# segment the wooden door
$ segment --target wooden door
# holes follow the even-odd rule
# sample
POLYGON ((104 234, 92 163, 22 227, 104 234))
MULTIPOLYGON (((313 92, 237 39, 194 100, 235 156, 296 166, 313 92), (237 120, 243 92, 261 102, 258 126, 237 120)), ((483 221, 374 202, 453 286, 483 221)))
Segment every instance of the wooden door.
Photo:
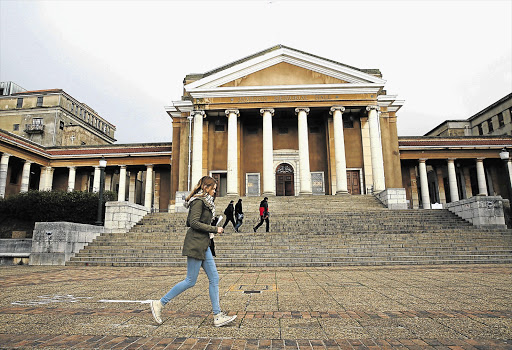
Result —
POLYGON ((359 171, 355 170, 350 170, 348 171, 347 172, 347 177, 348 193, 352 195, 361 194, 360 181, 359 171))
POLYGON ((276 196, 294 196, 294 175, 293 168, 289 164, 283 163, 278 166, 276 173, 276 196))

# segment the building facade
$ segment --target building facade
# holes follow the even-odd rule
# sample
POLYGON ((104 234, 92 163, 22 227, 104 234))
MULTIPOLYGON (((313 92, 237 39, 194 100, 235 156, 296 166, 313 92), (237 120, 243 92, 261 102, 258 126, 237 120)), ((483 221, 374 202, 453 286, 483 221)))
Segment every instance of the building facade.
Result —
POLYGON ((170 192, 185 191, 195 185, 200 177, 206 174, 218 179, 220 195, 288 195, 311 194, 364 194, 383 190, 387 187, 401 187, 400 163, 395 115, 403 103, 394 95, 387 95, 384 89, 385 81, 378 69, 360 69, 284 46, 279 45, 203 74, 194 74, 185 76, 183 97, 166 108, 173 125, 173 188, 170 192))
MULTIPOLYGON (((91 108, 85 104, 78 101, 59 88, 52 90, 26 91, 11 92, 7 95, 0 95, 0 128, 46 147, 112 144, 115 140, 114 136, 116 127, 101 117, 91 108)), ((12 86, 13 85, 4 85, 12 91, 12 86)))

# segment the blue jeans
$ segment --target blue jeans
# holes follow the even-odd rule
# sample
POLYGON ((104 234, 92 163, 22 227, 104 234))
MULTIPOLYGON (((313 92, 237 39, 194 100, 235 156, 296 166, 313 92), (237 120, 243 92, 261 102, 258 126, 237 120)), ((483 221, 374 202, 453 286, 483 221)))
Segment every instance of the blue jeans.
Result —
POLYGON ((213 256, 209 247, 208 247, 204 261, 188 257, 187 258, 187 274, 186 279, 178 283, 160 300, 163 305, 165 305, 171 300, 186 290, 194 286, 197 280, 200 268, 202 266, 209 279, 209 294, 214 315, 221 313, 219 299, 219 277, 213 256))

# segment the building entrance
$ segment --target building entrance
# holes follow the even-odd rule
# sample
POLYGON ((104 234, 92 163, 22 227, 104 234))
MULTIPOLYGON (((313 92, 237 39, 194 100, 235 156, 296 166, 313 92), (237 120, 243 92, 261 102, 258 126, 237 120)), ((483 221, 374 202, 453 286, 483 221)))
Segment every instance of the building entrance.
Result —
POLYGON ((226 196, 227 192, 227 174, 225 173, 212 173, 212 177, 217 181, 217 195, 218 197, 222 197, 226 196))
POLYGON ((278 166, 276 173, 276 196, 295 196, 294 189, 294 170, 289 164, 283 163, 278 166))
POLYGON ((358 194, 357 195, 361 194, 360 180, 360 176, 359 171, 355 170, 351 170, 347 171, 347 180, 348 190, 349 194, 354 195, 358 194))

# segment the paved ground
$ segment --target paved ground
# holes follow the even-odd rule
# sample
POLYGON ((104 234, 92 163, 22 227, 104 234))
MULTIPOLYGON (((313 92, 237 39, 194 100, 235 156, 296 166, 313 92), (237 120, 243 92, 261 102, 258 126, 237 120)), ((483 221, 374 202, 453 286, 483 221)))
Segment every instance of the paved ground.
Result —
POLYGON ((238 315, 236 322, 229 327, 217 328, 212 326, 206 276, 202 272, 196 286, 172 301, 163 311, 164 323, 159 326, 154 323, 146 300, 160 297, 173 285, 184 277, 185 268, 106 268, 34 267, 28 266, 0 267, 0 348, 91 349, 189 349, 224 350, 235 349, 296 350, 401 348, 418 349, 434 348, 439 349, 512 349, 512 265, 450 265, 445 266, 371 267, 319 268, 219 269, 221 304, 224 311, 238 315))

